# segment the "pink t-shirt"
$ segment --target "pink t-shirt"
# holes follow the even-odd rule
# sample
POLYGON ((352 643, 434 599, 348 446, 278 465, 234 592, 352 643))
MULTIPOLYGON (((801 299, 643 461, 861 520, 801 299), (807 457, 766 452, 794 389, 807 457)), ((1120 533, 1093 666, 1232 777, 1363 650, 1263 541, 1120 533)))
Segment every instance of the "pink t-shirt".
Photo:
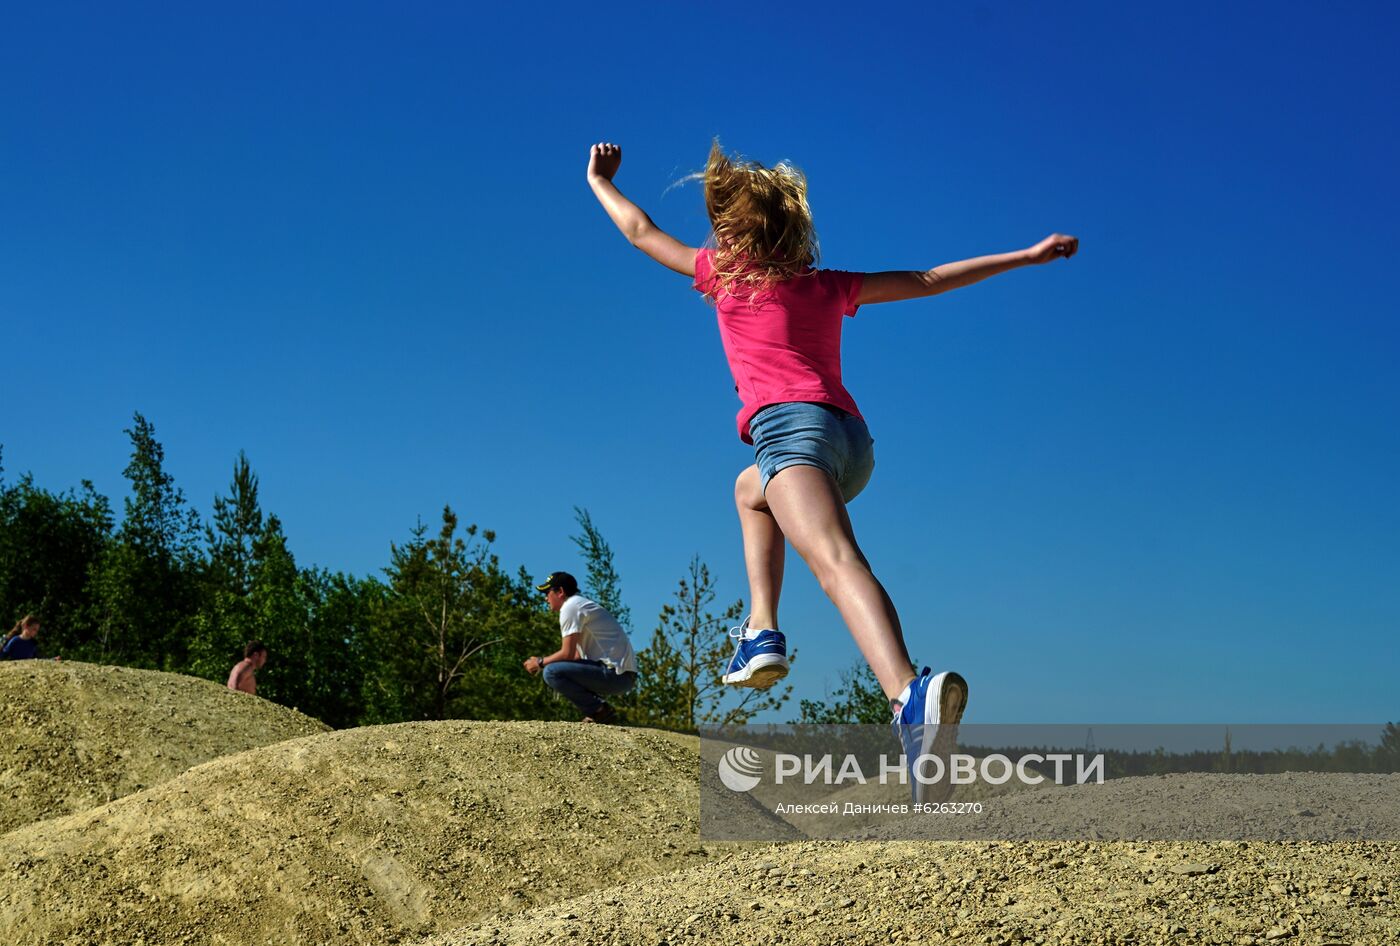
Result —
POLYGON ((748 421, 766 405, 788 402, 826 403, 860 418, 855 402, 842 383, 840 352, 842 316, 854 316, 858 307, 855 301, 863 283, 863 274, 831 270, 811 270, 748 297, 735 298, 723 290, 714 272, 713 251, 705 247, 696 252, 694 289, 714 299, 722 342, 742 406, 737 417, 740 438, 752 444, 748 421))

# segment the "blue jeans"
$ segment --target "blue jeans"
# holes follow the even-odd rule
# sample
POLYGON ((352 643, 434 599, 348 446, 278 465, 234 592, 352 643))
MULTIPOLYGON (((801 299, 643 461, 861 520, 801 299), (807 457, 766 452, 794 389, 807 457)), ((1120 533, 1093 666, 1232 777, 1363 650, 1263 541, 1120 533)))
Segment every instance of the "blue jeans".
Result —
POLYGON ((634 687, 637 679, 637 672, 616 673, 607 665, 597 661, 558 661, 547 664, 542 671, 545 683, 566 697, 586 716, 594 716, 607 701, 602 697, 626 693, 634 687))
POLYGON ((869 482, 874 466, 873 440, 864 421, 839 409, 827 405, 805 402, 788 402, 768 406, 756 413, 750 421, 750 432, 755 446, 756 462, 764 491, 772 477, 789 466, 804 465, 816 467, 828 473, 836 483, 845 502, 850 502, 869 482))

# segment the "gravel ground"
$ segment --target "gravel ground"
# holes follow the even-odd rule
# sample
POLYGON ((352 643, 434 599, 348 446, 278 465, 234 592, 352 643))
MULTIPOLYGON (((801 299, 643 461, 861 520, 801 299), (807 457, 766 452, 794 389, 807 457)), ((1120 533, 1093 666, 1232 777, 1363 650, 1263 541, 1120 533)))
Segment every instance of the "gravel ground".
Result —
POLYGON ((887 839, 1106 840, 1182 840, 1377 841, 1400 842, 1400 774, 1298 773, 1267 775, 1187 774, 1111 779, 1100 785, 1090 784, 1024 792, 982 800, 982 814, 926 816, 885 824, 864 833, 866 837, 887 839))
MULTIPOLYGON (((961 791, 953 795, 948 809, 938 814, 782 815, 788 824, 777 830, 751 817, 731 818, 728 807, 752 808, 756 800, 724 789, 706 792, 702 800, 702 836, 708 839, 745 840, 787 840, 792 827, 800 839, 847 838, 889 840, 1242 840, 1383 841, 1400 842, 1400 774, 1288 773, 1275 775, 1188 774, 1111 779, 1100 785, 1048 786, 998 795, 961 791)), ((907 789, 874 784, 831 794, 817 793, 804 800, 836 802, 840 805, 909 804, 907 789)), ((764 795, 764 806, 797 800, 769 792, 764 795)))
POLYGON ((639 880, 423 941, 419 946, 516 946, 539 943, 646 946, 722 943, 764 944, 1015 943, 1058 944, 1379 944, 1400 941, 1400 917, 1395 900, 1400 871, 1400 844, 1239 842, 1138 844, 1123 842, 803 842, 718 852, 707 864, 659 877, 639 880))
POLYGON ((166 781, 193 766, 231 753, 328 730, 321 722, 281 706, 205 680, 172 674, 80 663, 33 660, 0 662, 0 815, 0 833, 52 817, 83 811, 166 781))

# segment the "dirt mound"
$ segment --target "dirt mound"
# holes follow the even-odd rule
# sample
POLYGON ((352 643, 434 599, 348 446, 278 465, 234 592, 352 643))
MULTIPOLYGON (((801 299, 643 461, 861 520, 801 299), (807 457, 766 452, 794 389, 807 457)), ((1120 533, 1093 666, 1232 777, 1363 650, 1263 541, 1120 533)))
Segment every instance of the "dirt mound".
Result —
POLYGON ((448 723, 368 727, 291 740, 207 763, 149 790, 84 813, 22 828, 0 838, 0 941, 17 944, 172 943, 279 944, 388 943, 461 927, 495 913, 513 912, 626 880, 689 866, 707 856, 697 843, 698 742, 651 731, 562 723, 448 723))
POLYGON ((248 749, 327 730, 325 725, 298 712, 205 680, 180 675, 82 663, 33 660, 0 662, 0 817, 0 834, 27 823, 86 810, 163 782, 196 765, 248 749))
MULTIPOLYGON (((1009 841, 897 840, 889 824, 850 825, 881 840, 798 841, 806 822, 776 818, 765 790, 737 793, 721 786, 713 759, 700 760, 698 739, 653 731, 559 723, 418 723, 331 732, 300 714, 189 677, 86 665, 0 664, 0 755, 12 822, 151 787, 88 810, 20 827, 0 837, 0 942, 7 944, 417 944, 421 946, 517 946, 521 944, 902 943, 1388 943, 1400 940, 1400 844, 1392 841, 1009 841), (699 843, 699 787, 734 804, 726 813, 740 833, 782 839, 740 846, 699 843), (277 743, 236 752, 255 737, 277 743)), ((1400 776, 1290 774, 1286 776, 1169 776, 985 798, 999 831, 1030 837, 1061 818, 1079 832, 1100 824, 1151 833, 1184 812, 1212 833, 1295 820, 1305 833, 1388 839, 1400 830, 1400 776)), ((951 828, 951 821, 922 821, 931 838, 951 828)))
POLYGON ((1395 891, 1400 872, 1400 845, 1372 843, 1339 844, 1242 842, 1137 844, 1126 842, 802 842, 720 852, 701 866, 600 891, 423 941, 418 946, 518 946, 538 943, 743 944, 1038 943, 1392 943, 1400 933, 1395 891))
POLYGON ((809 836, 792 824, 789 819, 779 816, 766 801, 748 793, 736 793, 727 789, 723 784, 716 765, 702 755, 700 766, 700 794, 702 798, 700 813, 700 830, 706 839, 724 841, 761 839, 767 841, 790 841, 803 840, 809 836))

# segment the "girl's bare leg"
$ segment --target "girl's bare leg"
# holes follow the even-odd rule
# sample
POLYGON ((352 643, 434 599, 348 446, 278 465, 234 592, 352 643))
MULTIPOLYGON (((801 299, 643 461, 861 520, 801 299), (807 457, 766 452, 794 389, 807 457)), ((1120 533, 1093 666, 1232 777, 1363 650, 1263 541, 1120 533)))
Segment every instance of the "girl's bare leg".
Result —
MULTIPOLYGON (((830 599, 834 602, 888 698, 895 700, 916 675, 908 654, 895 608, 857 545, 840 491, 830 475, 815 466, 792 466, 779 471, 770 481, 765 496, 777 528, 780 542, 784 535, 806 562, 830 599)), ((748 548, 748 530, 746 526, 746 553, 748 548)))
POLYGON ((745 561, 750 590, 751 609, 750 628, 778 630, 777 614, 783 576, 785 551, 784 536, 764 498, 758 469, 755 465, 747 468, 737 478, 735 486, 735 502, 743 534, 745 561))

